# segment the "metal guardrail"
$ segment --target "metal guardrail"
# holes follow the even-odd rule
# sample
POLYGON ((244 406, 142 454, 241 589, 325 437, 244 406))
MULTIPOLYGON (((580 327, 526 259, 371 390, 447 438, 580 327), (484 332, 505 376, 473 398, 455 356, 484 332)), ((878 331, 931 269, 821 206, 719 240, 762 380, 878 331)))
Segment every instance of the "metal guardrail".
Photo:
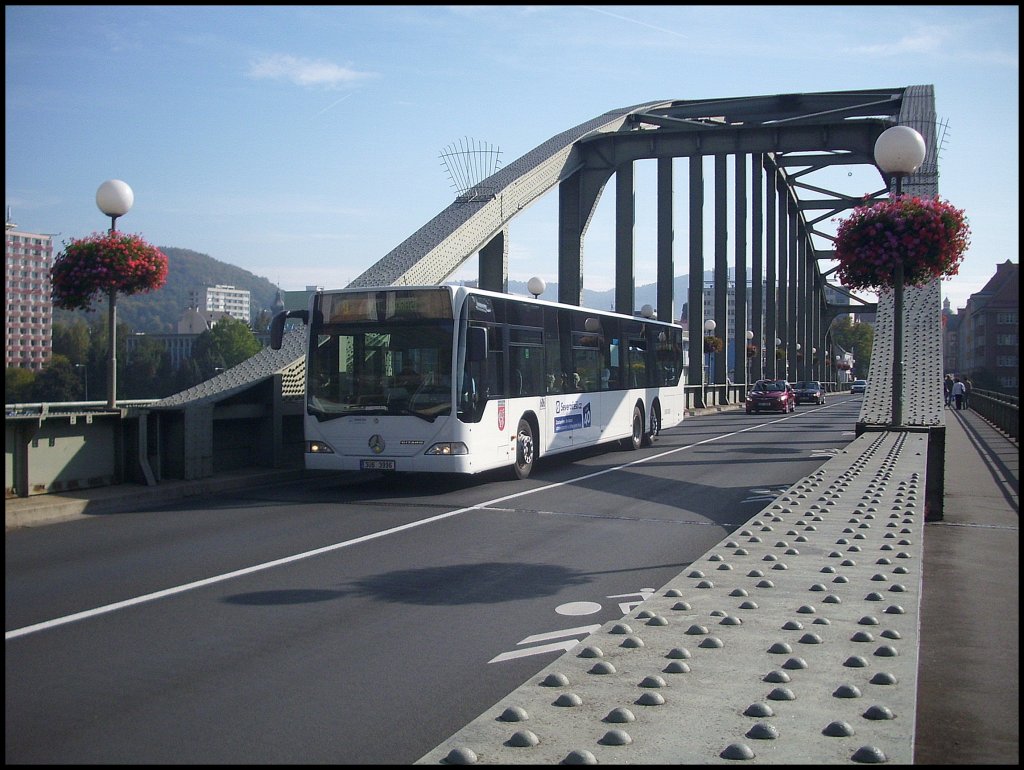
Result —
MULTIPOLYGON (((5 404, 5 417, 44 417, 50 415, 65 415, 89 412, 103 412, 118 411, 109 409, 106 401, 83 401, 79 402, 50 402, 5 404)), ((144 406, 153 403, 158 399, 139 399, 137 400, 123 400, 116 402, 117 409, 144 406)))
POLYGON ((1001 431, 1015 440, 1019 440, 1019 397, 992 391, 973 389, 969 398, 969 408, 976 412, 1001 431))

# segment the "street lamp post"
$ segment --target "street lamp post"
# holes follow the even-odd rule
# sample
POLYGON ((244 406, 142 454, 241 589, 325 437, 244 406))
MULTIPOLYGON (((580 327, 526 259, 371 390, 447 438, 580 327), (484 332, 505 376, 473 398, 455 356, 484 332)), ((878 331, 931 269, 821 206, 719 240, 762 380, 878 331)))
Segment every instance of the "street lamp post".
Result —
MULTIPOLYGON (((895 196, 902 196, 902 178, 916 171, 924 160, 926 153, 926 147, 922 135, 908 126, 894 126, 881 133, 876 142, 874 148, 875 161, 882 173, 895 178, 895 196)), ((897 427, 903 425, 903 410, 902 399, 904 367, 903 354, 903 314, 904 268, 902 262, 897 262, 894 270, 893 291, 893 362, 892 385, 892 426, 897 427)))
MULTIPOLYGON (((707 390, 707 382, 711 375, 711 350, 706 351, 706 370, 704 388, 704 406, 708 407, 707 390)), ((705 337, 712 336, 717 324, 713 319, 706 319, 704 325, 705 337)))
MULTIPOLYGON (((111 218, 109 233, 113 235, 116 231, 116 219, 128 212, 134 203, 134 196, 130 186, 119 179, 105 181, 98 189, 96 195, 97 206, 103 213, 111 218)), ((108 296, 108 335, 109 339, 107 408, 112 409, 116 408, 116 289, 110 289, 108 296)))
MULTIPOLYGON (((747 350, 744 351, 746 364, 746 375, 745 384, 749 385, 750 379, 750 362, 751 356, 749 355, 747 350)), ((745 333, 745 337, 747 346, 751 346, 754 335, 753 330, 747 330, 745 333)))
POLYGON ((75 368, 79 368, 83 370, 84 382, 84 400, 87 401, 89 400, 88 393, 88 366, 85 364, 77 363, 74 364, 75 368))

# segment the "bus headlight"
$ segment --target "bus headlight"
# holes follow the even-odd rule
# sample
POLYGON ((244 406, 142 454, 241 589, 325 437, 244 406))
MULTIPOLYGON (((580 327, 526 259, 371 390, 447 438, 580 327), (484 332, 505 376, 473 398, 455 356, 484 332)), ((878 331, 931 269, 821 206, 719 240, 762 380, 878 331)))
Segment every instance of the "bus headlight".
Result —
POLYGON ((321 441, 308 441, 306 444, 306 453, 315 454, 333 454, 334 452, 333 448, 325 442, 321 441))
POLYGON ((425 451, 425 455, 468 455, 468 448, 463 442, 438 442, 425 451))

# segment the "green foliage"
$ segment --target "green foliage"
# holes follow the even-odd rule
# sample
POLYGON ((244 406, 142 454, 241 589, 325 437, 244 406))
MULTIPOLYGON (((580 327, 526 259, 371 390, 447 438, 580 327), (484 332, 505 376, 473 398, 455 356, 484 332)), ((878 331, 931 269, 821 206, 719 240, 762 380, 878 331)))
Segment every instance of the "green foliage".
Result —
MULTIPOLYGON (((270 308, 278 290, 270 281, 241 268, 217 260, 207 255, 186 249, 171 247, 159 247, 168 259, 168 273, 166 283, 160 288, 147 294, 118 296, 117 305, 118 321, 127 325, 130 331, 149 333, 175 333, 180 315, 190 304, 190 292, 218 285, 230 285, 250 291, 254 314, 258 315, 263 308, 270 308)), ((101 302, 96 310, 90 312, 54 309, 54 322, 70 324, 77 320, 90 321, 106 318, 106 302, 101 302)))
POLYGON ((843 316, 834 320, 831 326, 831 336, 834 343, 844 350, 853 352, 855 360, 855 371, 859 376, 866 377, 869 370, 874 333, 874 327, 867 323, 855 322, 848 316, 843 316))
POLYGON ((65 356, 56 355, 51 357, 46 367, 37 375, 33 389, 33 401, 42 402, 61 402, 81 400, 83 396, 83 383, 72 364, 65 356))
POLYGON ((170 369, 170 356, 162 343, 149 337, 140 337, 136 342, 132 354, 128 357, 123 367, 119 366, 118 381, 124 398, 139 399, 158 398, 171 393, 162 391, 169 385, 167 375, 172 373, 170 369))
POLYGON ((66 356, 73 364, 84 363, 88 360, 91 342, 89 325, 82 319, 78 319, 69 324, 59 323, 54 323, 52 327, 52 353, 66 356))
POLYGON ((37 374, 32 369, 17 367, 6 367, 5 372, 5 403, 7 404, 31 402, 33 389, 37 374))
POLYGON ((261 350, 261 344, 254 336, 251 329, 241 321, 227 316, 217 323, 214 328, 201 334, 194 343, 192 359, 197 366, 202 379, 207 379, 218 373, 218 369, 230 368, 248 359, 261 350))

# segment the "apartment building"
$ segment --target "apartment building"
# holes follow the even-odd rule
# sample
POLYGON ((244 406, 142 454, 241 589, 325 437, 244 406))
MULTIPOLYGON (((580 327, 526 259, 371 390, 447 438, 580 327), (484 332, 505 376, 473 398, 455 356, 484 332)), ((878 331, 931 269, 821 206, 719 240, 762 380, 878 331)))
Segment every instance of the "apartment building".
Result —
POLYGON ((192 292, 192 300, 194 308, 211 312, 226 313, 248 325, 252 320, 250 290, 239 289, 229 285, 218 285, 192 292))
POLYGON ((943 346, 945 372, 972 377, 976 385, 1014 392, 1019 386, 1019 264, 1008 261, 997 265, 996 272, 983 288, 969 297, 965 307, 952 314, 947 300, 943 307, 944 339, 943 346))
POLYGON ((12 222, 8 211, 5 227, 5 366, 26 368, 38 371, 49 361, 52 348, 52 309, 50 271, 53 261, 53 235, 22 231, 12 222))

